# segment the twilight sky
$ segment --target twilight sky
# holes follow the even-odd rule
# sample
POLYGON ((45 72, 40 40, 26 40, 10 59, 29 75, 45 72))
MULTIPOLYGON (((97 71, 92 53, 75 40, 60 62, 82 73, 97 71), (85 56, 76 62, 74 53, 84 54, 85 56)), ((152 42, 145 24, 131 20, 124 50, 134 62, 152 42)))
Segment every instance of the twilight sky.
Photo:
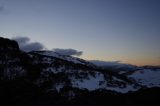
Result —
POLYGON ((85 53, 80 58, 95 60, 116 61, 121 61, 121 62, 139 65, 160 65, 160 0, 0 0, 0 36, 5 37, 12 38, 16 36, 22 36, 29 37, 33 42, 38 41, 45 45, 45 47, 49 49, 56 48, 70 48, 82 51, 85 53))

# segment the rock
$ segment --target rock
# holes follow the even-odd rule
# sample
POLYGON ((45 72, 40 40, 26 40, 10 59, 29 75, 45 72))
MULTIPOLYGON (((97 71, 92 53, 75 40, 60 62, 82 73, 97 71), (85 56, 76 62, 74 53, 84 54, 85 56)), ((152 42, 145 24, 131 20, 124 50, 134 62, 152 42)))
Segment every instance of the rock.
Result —
POLYGON ((19 46, 17 42, 16 41, 5 38, 0 37, 0 49, 1 53, 3 51, 19 51, 19 46))

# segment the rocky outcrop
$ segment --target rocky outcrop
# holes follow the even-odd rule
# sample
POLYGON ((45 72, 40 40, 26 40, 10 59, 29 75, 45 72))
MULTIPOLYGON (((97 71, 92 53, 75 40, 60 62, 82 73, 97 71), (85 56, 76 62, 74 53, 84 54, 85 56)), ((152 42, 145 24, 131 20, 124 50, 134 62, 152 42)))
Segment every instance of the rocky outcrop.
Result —
POLYGON ((0 51, 13 51, 17 50, 15 51, 19 50, 19 47, 17 42, 13 40, 8 39, 0 37, 0 51))

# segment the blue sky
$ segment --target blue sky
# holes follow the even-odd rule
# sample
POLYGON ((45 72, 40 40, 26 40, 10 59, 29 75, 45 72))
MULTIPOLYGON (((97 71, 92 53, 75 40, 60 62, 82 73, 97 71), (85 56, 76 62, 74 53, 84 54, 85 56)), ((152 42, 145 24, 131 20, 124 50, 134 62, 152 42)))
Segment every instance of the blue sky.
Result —
POLYGON ((0 0, 0 36, 11 38, 17 36, 26 36, 32 39, 32 41, 37 41, 43 43, 48 49, 57 48, 72 48, 78 50, 85 52, 81 57, 85 59, 94 59, 110 61, 120 61, 133 64, 140 65, 160 65, 160 12, 160 0, 0 0))

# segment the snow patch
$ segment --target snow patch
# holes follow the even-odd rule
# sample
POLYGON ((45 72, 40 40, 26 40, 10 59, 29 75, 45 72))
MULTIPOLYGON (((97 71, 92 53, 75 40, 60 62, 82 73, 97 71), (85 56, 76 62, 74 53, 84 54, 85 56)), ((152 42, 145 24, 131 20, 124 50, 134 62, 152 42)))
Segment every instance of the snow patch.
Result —
POLYGON ((73 87, 77 87, 82 89, 95 90, 100 88, 104 88, 105 86, 105 84, 100 85, 100 82, 103 81, 104 81, 104 75, 102 74, 96 73, 95 77, 94 77, 90 75, 89 75, 88 79, 77 79, 73 80, 72 78, 72 83, 73 87))
POLYGON ((132 78, 136 80, 139 84, 149 87, 160 87, 160 69, 158 70, 152 71, 154 70, 146 69, 142 69, 144 70, 139 70, 134 72, 133 74, 128 76, 130 78, 132 78))

